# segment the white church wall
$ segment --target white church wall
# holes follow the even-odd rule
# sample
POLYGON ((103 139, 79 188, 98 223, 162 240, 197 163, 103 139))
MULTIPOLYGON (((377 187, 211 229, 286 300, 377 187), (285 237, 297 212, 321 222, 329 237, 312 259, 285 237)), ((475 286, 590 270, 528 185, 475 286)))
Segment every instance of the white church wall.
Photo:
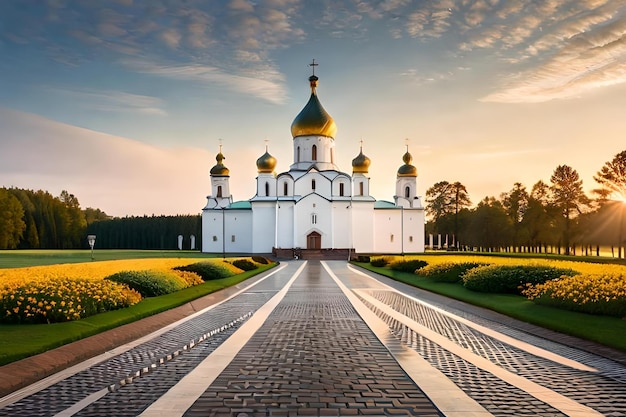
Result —
POLYGON ((424 227, 425 221, 424 210, 403 210, 404 219, 403 223, 405 232, 403 233, 404 243, 404 252, 409 253, 420 252, 424 252, 425 248, 424 241, 424 227))
POLYGON ((316 194, 310 194, 297 203, 295 213, 295 228, 294 232, 295 238, 295 247, 307 248, 307 235, 314 231, 320 233, 321 237, 321 248, 330 248, 332 244, 331 234, 332 230, 331 223, 331 203, 327 200, 316 194))
POLYGON ((351 214, 351 206, 349 201, 336 201, 332 203, 332 215, 331 219, 332 223, 332 239, 330 248, 351 248, 351 220, 350 222, 351 214))
POLYGON ((401 222, 402 210, 398 209, 380 209, 378 210, 374 210, 374 234, 375 238, 374 243, 374 252, 387 253, 402 253, 402 231, 401 222))
POLYGON ((277 192, 276 182, 276 178, 271 174, 259 174, 257 178, 257 196, 262 197, 275 197, 277 192))
POLYGON ((270 253, 274 245, 274 241, 276 236, 276 201, 272 202, 257 202, 253 203, 253 219, 250 229, 252 233, 251 239, 249 239, 252 243, 252 252, 257 253, 270 253))
POLYGON ((202 252, 213 253, 222 252, 223 245, 222 244, 222 214, 221 210, 204 210, 202 214, 202 252))
POLYGON ((247 253, 252 252, 253 249, 251 235, 250 235, 252 228, 252 210, 225 210, 225 221, 226 227, 224 233, 224 241, 226 252, 233 253, 247 253))
POLYGON ((277 232, 276 230, 277 240, 276 244, 278 248, 294 248, 294 212, 295 206, 293 202, 282 201, 278 203, 277 224, 277 232))
POLYGON ((293 140, 294 154, 294 164, 290 165, 290 170, 305 170, 309 168, 312 163, 316 163, 323 170, 337 169, 334 165, 334 153, 335 141, 331 138, 323 136, 298 136, 293 140), (315 145, 315 152, 312 150, 315 145))
POLYGON ((330 180, 316 171, 312 171, 299 178, 295 182, 295 195, 300 195, 305 196, 314 192, 314 193, 325 196, 331 196, 331 184, 330 180))
POLYGON ((359 253, 370 253, 374 251, 374 215, 373 202, 356 202, 352 201, 351 216, 351 233, 352 247, 359 253))

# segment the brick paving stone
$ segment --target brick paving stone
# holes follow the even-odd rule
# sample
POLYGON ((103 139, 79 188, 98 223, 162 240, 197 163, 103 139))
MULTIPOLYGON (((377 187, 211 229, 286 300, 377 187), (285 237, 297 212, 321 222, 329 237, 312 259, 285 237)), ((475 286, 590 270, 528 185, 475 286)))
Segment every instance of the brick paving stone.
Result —
MULTIPOLYGON (((286 406, 296 407, 299 415, 387 415, 387 410, 394 410, 393 400, 400 396, 411 403, 403 406, 404 416, 442 415, 426 396, 408 377, 376 337, 360 318, 345 296, 318 263, 310 263, 305 273, 296 280, 284 298, 267 320, 233 360, 227 368, 184 415, 190 417, 200 416, 195 406, 203 404, 204 396, 220 397, 222 392, 232 390, 233 380, 223 376, 237 373, 237 380, 246 380, 247 392, 259 392, 258 377, 277 378, 274 389, 263 393, 268 396, 254 412, 265 412, 267 416, 277 415, 286 406), (385 397, 388 390, 393 390, 392 397, 385 397)), ((224 399, 224 405, 235 407, 234 401, 224 399)))

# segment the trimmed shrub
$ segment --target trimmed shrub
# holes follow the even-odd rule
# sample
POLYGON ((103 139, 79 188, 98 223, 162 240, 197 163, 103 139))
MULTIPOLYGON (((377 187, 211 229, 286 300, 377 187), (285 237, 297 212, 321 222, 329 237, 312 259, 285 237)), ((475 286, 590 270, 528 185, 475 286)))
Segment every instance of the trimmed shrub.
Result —
POLYGON ((172 272, 176 274, 186 282, 188 287, 202 284, 204 281, 199 275, 193 272, 187 271, 176 270, 172 270, 172 272))
POLYGON ((473 268, 489 265, 484 263, 470 262, 454 263, 456 262, 443 262, 445 263, 434 264, 430 264, 415 271, 416 274, 422 276, 427 277, 436 281, 441 282, 456 283, 462 281, 462 275, 473 268))
POLYGON ((358 255, 356 260, 358 261, 356 262, 369 263, 370 263, 370 256, 364 255, 358 255))
POLYGON ((244 271, 250 271, 258 268, 256 264, 253 262, 247 259, 237 259, 232 262, 232 265, 244 271))
POLYGON ((528 284, 540 284, 564 276, 574 276, 579 272, 569 269, 546 266, 534 265, 518 265, 514 266, 510 265, 490 265, 475 268, 467 271, 463 276, 464 287, 474 291, 490 293, 502 293, 521 294, 528 284))
POLYGON ((182 278, 173 272, 144 270, 142 271, 121 271, 104 278, 107 280, 127 285, 138 292, 144 297, 149 297, 158 296, 171 293, 188 287, 187 282, 182 278))
POLYGON ((376 258, 371 258, 370 260, 370 264, 375 267, 382 267, 386 266, 389 262, 386 257, 378 257, 376 258))
POLYGON ((262 256, 255 255, 251 257, 252 261, 256 262, 256 263, 265 265, 270 263, 270 261, 266 258, 262 256))
POLYGON ((391 269, 398 271, 413 273, 417 270, 424 267, 429 264, 425 261, 417 259, 410 259, 408 260, 404 260, 396 261, 390 264, 391 269))
POLYGON ((197 274, 205 281, 225 278, 233 276, 243 272, 244 271, 226 262, 220 261, 219 262, 203 261, 184 266, 177 267, 173 268, 176 270, 193 272, 197 274))

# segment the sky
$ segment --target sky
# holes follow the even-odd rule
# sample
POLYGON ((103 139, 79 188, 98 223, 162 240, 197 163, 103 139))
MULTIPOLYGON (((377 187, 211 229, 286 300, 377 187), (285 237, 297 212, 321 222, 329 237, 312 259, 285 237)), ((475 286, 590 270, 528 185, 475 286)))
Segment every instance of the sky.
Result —
POLYGON ((77 197, 82 207, 98 208, 113 216, 199 214, 211 192, 209 172, 221 144, 230 173, 230 185, 234 200, 247 200, 255 194, 256 160, 267 149, 278 161, 277 172, 287 171, 294 160, 290 124, 308 100, 312 58, 319 78, 318 98, 337 124, 336 153, 338 168, 349 173, 360 146, 370 159, 371 194, 378 199, 393 200, 397 172, 407 145, 418 171, 418 194, 423 195, 436 181, 462 182, 473 202, 511 190, 516 181, 530 189, 540 179, 548 184, 555 167, 566 163, 579 173, 586 192, 598 187, 592 176, 618 153, 626 149, 626 0, 443 0, 437 1, 371 0, 185 0, 1 0, 0 9, 0 186, 45 190, 57 196, 65 189, 77 197))

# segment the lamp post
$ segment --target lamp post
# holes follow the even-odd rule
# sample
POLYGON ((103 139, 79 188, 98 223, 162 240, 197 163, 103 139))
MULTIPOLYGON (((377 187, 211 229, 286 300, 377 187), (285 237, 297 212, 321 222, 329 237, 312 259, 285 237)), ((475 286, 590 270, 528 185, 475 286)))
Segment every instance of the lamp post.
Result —
POLYGON ((91 259, 93 262, 94 258, 93 251, 95 243, 96 237, 96 235, 88 235, 87 240, 88 238, 88 243, 91 249, 91 259))

